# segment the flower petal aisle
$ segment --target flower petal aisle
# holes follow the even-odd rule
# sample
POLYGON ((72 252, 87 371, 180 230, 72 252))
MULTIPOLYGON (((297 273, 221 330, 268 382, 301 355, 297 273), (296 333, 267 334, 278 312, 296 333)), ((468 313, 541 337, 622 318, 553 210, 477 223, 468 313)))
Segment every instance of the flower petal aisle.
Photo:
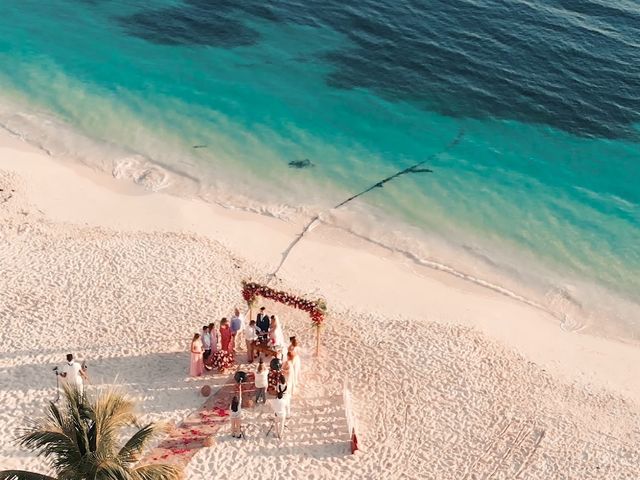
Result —
MULTIPOLYGON (((214 445, 207 440, 219 434, 229 420, 229 406, 233 397, 238 392, 238 386, 231 374, 226 382, 205 402, 199 410, 195 412, 174 428, 170 432, 167 438, 163 440, 152 450, 146 456, 143 460, 144 464, 161 463, 178 463, 185 467, 198 450, 214 445)), ((251 408, 249 400, 253 398, 255 394, 254 373, 248 373, 247 382, 243 383, 243 409, 251 408)))

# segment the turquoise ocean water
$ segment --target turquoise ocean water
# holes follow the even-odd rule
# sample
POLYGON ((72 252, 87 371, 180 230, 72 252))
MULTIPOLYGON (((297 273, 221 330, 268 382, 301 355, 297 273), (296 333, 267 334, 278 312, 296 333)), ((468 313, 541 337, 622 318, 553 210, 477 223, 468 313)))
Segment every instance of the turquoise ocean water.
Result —
POLYGON ((400 251, 431 267, 447 270, 552 310, 570 330, 585 327, 628 340, 640 340, 640 48, 640 7, 632 2, 617 3, 556 1, 472 2, 407 1, 347 2, 156 0, 3 0, 0 5, 0 125, 59 157, 71 157, 119 177, 130 178, 150 189, 197 196, 229 206, 290 218, 324 212, 323 220, 400 251), (434 173, 407 174, 333 212, 330 207, 387 176, 425 159, 434 173), (288 162, 307 159, 314 165, 307 168, 291 168, 288 162))

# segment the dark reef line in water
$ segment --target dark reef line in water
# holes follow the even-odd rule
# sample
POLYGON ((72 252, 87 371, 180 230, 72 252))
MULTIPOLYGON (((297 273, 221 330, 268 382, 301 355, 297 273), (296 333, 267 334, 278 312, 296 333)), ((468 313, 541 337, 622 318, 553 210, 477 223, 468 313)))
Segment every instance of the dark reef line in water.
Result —
MULTIPOLYGON (((333 209, 339 208, 377 188, 382 188, 384 184, 407 174, 416 173, 432 173, 433 171, 427 168, 422 168, 423 165, 440 155, 449 151, 460 143, 465 133, 461 128, 456 137, 441 150, 428 156, 426 159, 414 164, 386 177, 334 206, 333 209)), ((320 213, 311 219, 283 252, 281 260, 274 272, 270 275, 270 279, 275 278, 293 249, 320 219, 320 213)))

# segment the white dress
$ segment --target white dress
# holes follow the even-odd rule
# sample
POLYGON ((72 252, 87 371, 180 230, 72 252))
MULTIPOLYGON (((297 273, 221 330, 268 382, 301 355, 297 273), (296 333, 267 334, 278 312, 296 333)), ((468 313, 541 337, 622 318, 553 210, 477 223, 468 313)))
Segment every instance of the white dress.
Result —
POLYGON ((296 363, 295 358, 291 361, 287 361, 288 374, 287 383, 287 394, 293 396, 296 390, 298 378, 298 372, 296 363))
POLYGON ((295 374, 295 380, 296 386, 300 382, 301 378, 301 351, 300 347, 290 347, 290 350, 294 353, 294 357, 293 361, 295 374))
POLYGON ((284 348, 285 344, 285 339, 282 327, 280 320, 278 320, 276 326, 273 331, 272 334, 272 341, 274 346, 284 348))

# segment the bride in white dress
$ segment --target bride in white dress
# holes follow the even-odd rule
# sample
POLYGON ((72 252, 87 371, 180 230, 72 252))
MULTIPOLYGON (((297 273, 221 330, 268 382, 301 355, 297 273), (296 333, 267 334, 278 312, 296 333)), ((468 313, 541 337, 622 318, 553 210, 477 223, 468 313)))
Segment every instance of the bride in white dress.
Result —
POLYGON ((284 348, 285 344, 285 339, 281 323, 279 319, 276 315, 272 315, 270 325, 270 339, 273 346, 278 347, 284 348))

